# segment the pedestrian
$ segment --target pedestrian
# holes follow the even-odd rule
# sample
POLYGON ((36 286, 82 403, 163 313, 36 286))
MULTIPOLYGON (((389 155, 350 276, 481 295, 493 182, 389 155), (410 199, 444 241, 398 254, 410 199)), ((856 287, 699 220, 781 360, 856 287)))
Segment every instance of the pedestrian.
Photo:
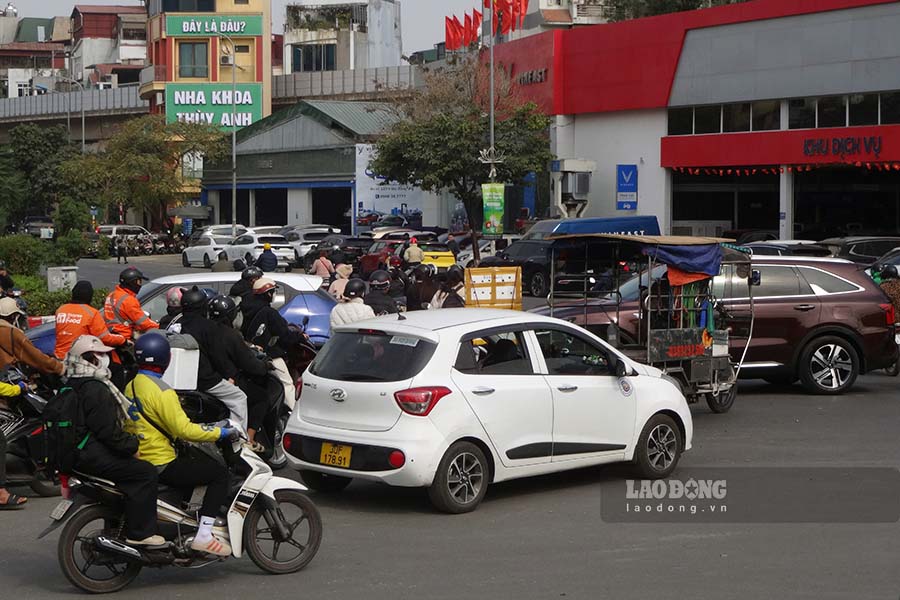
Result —
POLYGON ((55 319, 56 325, 56 342, 54 354, 58 359, 63 360, 74 342, 81 336, 86 334, 98 337, 105 346, 118 347, 124 344, 126 339, 121 335, 110 332, 107 325, 99 311, 90 305, 93 295, 93 286, 89 281, 81 280, 76 283, 72 290, 71 302, 63 305, 56 311, 55 319))
POLYGON ((13 290, 15 288, 15 284, 13 280, 8 272, 7 267, 5 261, 0 260, 0 289, 5 292, 13 290))
POLYGON ((343 293, 349 279, 354 269, 350 265, 344 264, 338 264, 336 268, 336 274, 335 279, 331 284, 328 290, 331 295, 339 302, 343 300, 343 293))
POLYGON ((263 247, 263 251, 255 261, 255 265, 265 272, 273 272, 277 270, 278 264, 278 260, 271 248, 271 244, 265 243, 263 247))
POLYGON ((452 233, 448 235, 447 244, 449 249, 452 253, 455 260, 458 255, 460 251, 460 247, 459 243, 455 238, 455 237, 452 233))
POLYGON ((119 235, 116 239, 116 243, 115 244, 116 248, 117 264, 121 264, 122 259, 127 265, 128 261, 127 242, 125 237, 123 235, 119 235))
POLYGON ((233 264, 229 261, 226 253, 223 251, 218 254, 216 263, 213 264, 211 268, 211 272, 233 272, 233 264))
POLYGON ((431 300, 429 309, 451 308, 465 308, 465 290, 463 280, 462 269, 455 264, 448 270, 445 282, 442 284, 431 300))
POLYGON ((374 318, 375 314, 371 306, 364 303, 364 296, 366 292, 366 284, 362 279, 354 278, 347 281, 343 291, 342 301, 332 309, 330 316, 330 324, 332 329, 338 326, 368 319, 374 318))

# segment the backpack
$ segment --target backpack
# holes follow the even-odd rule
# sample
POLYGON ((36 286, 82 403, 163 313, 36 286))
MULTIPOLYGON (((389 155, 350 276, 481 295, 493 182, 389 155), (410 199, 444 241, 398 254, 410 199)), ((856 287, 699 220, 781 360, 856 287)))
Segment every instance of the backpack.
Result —
POLYGON ((80 407, 78 393, 74 388, 67 386, 60 389, 48 402, 44 409, 42 416, 45 435, 45 454, 43 462, 48 474, 61 473, 70 473, 74 468, 78 452, 83 449, 91 433, 86 433, 83 437, 79 436, 83 420, 80 407))

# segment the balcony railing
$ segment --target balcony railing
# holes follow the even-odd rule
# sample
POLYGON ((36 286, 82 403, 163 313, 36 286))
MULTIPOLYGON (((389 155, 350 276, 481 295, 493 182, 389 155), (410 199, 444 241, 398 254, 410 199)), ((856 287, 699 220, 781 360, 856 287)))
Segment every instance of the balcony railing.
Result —
POLYGON ((140 85, 142 86, 150 84, 156 81, 164 82, 166 78, 166 69, 165 65, 151 65, 140 71, 140 85))

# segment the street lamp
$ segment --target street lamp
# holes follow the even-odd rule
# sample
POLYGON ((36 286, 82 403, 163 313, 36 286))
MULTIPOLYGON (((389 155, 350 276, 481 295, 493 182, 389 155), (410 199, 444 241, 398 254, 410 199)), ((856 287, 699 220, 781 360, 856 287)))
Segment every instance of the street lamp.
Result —
MULTIPOLYGON (((85 89, 82 83, 74 79, 68 77, 57 75, 57 79, 76 84, 80 88, 81 92, 80 102, 81 106, 81 124, 82 136, 81 151, 84 155, 86 146, 85 139, 85 108, 84 95, 85 89)), ((67 95, 67 104, 71 98, 67 95)))
POLYGON ((234 41, 227 33, 219 32, 219 36, 227 39, 231 44, 231 50, 232 62, 231 66, 232 76, 232 212, 232 237, 237 238, 237 224, 236 220, 237 202, 237 173, 236 150, 236 132, 237 128, 236 119, 236 72, 237 68, 236 59, 236 46, 234 41))

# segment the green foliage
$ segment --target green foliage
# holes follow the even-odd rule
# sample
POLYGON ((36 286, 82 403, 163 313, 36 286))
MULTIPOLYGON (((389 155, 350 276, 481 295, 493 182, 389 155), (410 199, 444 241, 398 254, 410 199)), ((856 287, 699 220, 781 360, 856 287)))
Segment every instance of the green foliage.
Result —
POLYGON ((740 3, 748 0, 607 0, 604 4, 607 18, 611 21, 619 21, 637 18, 705 8, 723 5, 740 3))
POLYGON ((91 223, 90 207, 85 203, 74 198, 66 197, 59 204, 54 214, 54 223, 58 233, 65 234, 72 231, 79 232, 88 229, 91 223))
POLYGON ((183 185, 181 170, 184 154, 201 153, 207 161, 215 161, 225 156, 228 147, 222 132, 211 126, 181 123, 166 123, 164 115, 150 115, 123 123, 107 143, 105 149, 98 153, 75 156, 62 165, 61 171, 70 188, 81 190, 90 203, 106 209, 121 204, 139 211, 158 213, 165 204, 179 194, 183 185))
POLYGON ((40 240, 32 236, 23 234, 0 237, 0 260, 5 261, 10 272, 18 283, 17 275, 33 275, 38 273, 41 265, 46 265, 52 252, 52 242, 40 240))
POLYGON ((81 231, 75 230, 70 230, 66 234, 58 236, 54 244, 48 257, 47 266, 67 266, 76 264, 79 258, 88 254, 89 241, 81 231))
MULTIPOLYGON (((47 291, 47 282, 43 277, 31 275, 29 276, 14 276, 17 287, 23 291, 24 297, 28 305, 28 311, 30 315, 37 316, 52 315, 63 304, 68 303, 71 299, 71 292, 67 290, 52 292, 47 291)), ((107 288, 94 289, 92 304, 95 308, 100 308, 109 292, 107 288)))
POLYGON ((18 169, 10 153, 0 155, 0 231, 4 230, 9 225, 15 222, 16 218, 23 215, 27 196, 26 179, 18 169))
POLYGON ((68 183, 61 175, 60 169, 62 164, 78 153, 77 147, 69 142, 67 129, 63 125, 44 127, 31 123, 17 126, 10 131, 10 145, 12 160, 25 181, 25 190, 28 200, 27 212, 31 214, 49 214, 54 203, 59 201, 63 194, 70 191, 68 183))
MULTIPOLYGON (((449 190, 465 205, 472 229, 480 230, 483 219, 481 185, 490 181, 489 167, 479 160, 479 152, 489 146, 488 90, 489 68, 477 59, 467 59, 447 69, 426 74, 426 86, 403 107, 403 120, 377 142, 375 157, 370 166, 374 172, 390 180, 418 186, 427 191, 449 190)), ((533 104, 520 101, 506 73, 499 69, 495 74, 497 85, 495 148, 504 161, 497 165, 496 181, 519 182, 530 172, 545 170, 552 157, 549 147, 548 131, 551 120, 533 104)))

